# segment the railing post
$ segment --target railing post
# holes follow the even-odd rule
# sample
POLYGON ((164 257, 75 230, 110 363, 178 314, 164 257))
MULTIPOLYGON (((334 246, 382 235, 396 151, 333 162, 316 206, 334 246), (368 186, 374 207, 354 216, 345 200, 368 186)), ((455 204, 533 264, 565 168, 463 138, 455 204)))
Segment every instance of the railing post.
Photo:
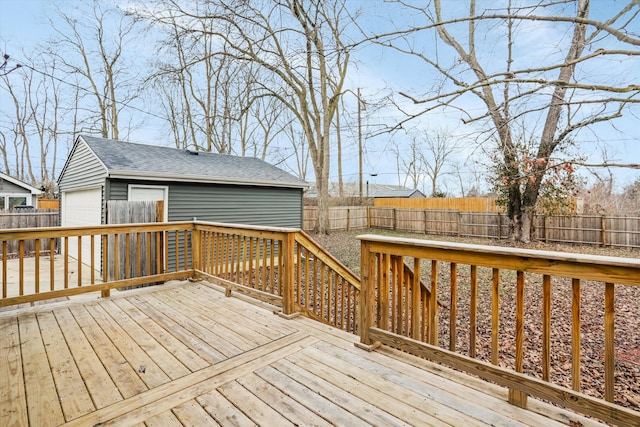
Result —
MULTIPOLYGON (((191 230, 191 248, 192 268, 194 272, 201 269, 201 233, 199 229, 197 229, 195 224, 193 224, 193 228, 191 230)), ((186 265, 186 259, 185 262, 186 265)))
POLYGON ((295 287, 294 279, 295 273, 295 232, 288 232, 284 235, 281 259, 281 266, 283 273, 283 314, 286 316, 291 316, 295 314, 295 295, 294 291, 295 287))
MULTIPOLYGON (((366 350, 371 351, 380 346, 380 342, 372 342, 369 336, 369 328, 374 326, 375 318, 375 285, 374 281, 375 269, 375 259, 370 252, 370 242, 364 241, 361 242, 361 287, 359 295, 359 317, 358 332, 360 336, 360 342, 354 344, 358 347, 366 350)), ((380 297, 387 298, 387 295, 380 297)))

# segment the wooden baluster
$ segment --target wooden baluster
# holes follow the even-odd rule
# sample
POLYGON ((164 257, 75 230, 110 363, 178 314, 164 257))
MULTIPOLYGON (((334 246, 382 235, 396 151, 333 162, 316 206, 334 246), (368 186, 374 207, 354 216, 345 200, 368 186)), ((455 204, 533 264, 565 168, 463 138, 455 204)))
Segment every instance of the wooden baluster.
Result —
POLYGON ((318 313, 321 318, 324 318, 325 312, 325 294, 326 290, 325 281, 325 271, 326 267, 324 263, 320 262, 320 287, 319 292, 320 290, 319 296, 320 300, 319 309, 319 313, 318 313))
POLYGON ((243 242, 244 240, 242 235, 237 235, 236 256, 236 273, 235 282, 240 284, 244 284, 243 275, 244 271, 243 270, 243 261, 242 259, 243 255, 242 250, 243 252, 243 242))
MULTIPOLYGON (((7 280, 8 272, 8 265, 7 267, 8 259, 8 242, 3 240, 2 245, 2 264, 3 262, 2 269, 2 297, 5 298, 7 297, 7 292, 8 284, 7 280)), ((53 269, 50 270, 53 271, 53 269)), ((52 254, 51 257, 52 259, 52 254)))
POLYGON ((614 402, 615 398, 615 393, 614 389, 615 383, 615 357, 614 338, 615 340, 614 329, 615 304, 614 297, 614 283, 605 283, 605 302, 604 325, 604 339, 605 361, 605 400, 609 402, 614 402))
MULTIPOLYGON (((140 277, 141 275, 141 239, 139 231, 135 234, 136 238, 136 255, 135 259, 136 267, 136 277, 140 277)), ((92 248, 93 246, 93 235, 92 237, 92 248)), ((93 259, 93 255, 92 253, 92 257, 93 259)), ((92 282, 93 284, 93 279, 92 282)))
POLYGON ((581 335, 580 326, 580 316, 581 306, 580 297, 581 293, 580 286, 580 279, 572 279, 572 337, 571 341, 572 345, 572 386, 573 390, 578 391, 580 390, 581 375, 580 372, 581 335))
POLYGON ((119 234, 115 233, 114 236, 114 279, 115 281, 119 280, 119 264, 120 266, 119 259, 119 234))
POLYGON ((391 309, 391 331, 397 334, 398 330, 397 325, 398 321, 397 310, 398 291, 397 274, 397 256, 390 256, 390 265, 391 269, 390 273, 391 277, 391 289, 390 293, 391 309))
POLYGON ((450 338, 449 343, 449 350, 454 352, 456 351, 457 325, 457 263, 450 263, 450 308, 449 331, 450 338))
POLYGON ((411 318, 411 337, 419 341, 421 333, 420 328, 421 321, 420 302, 421 293, 420 276, 420 258, 414 258, 413 275, 412 288, 411 295, 412 299, 411 318))
MULTIPOLYGON (((69 266, 69 251, 68 236, 65 236, 64 239, 64 289, 67 289, 69 284, 68 282, 69 266)), ((80 251, 80 248, 77 249, 80 251)))
POLYGON ((49 268, 50 278, 49 277, 50 283, 50 289, 52 292, 55 288, 55 255, 54 257, 55 249, 55 239, 50 237, 49 242, 49 254, 50 260, 49 264, 50 264, 49 268))
POLYGON ((492 314, 491 347, 491 360, 493 365, 498 365, 499 361, 499 304, 500 282, 500 270, 496 268, 492 268, 492 314))
POLYGON ((77 282, 78 286, 81 286, 82 280, 82 236, 78 236, 77 239, 78 239, 77 244, 78 251, 77 264, 78 275, 77 282))
MULTIPOLYGON (((102 235, 103 259, 103 283, 108 283, 108 266, 109 258, 108 251, 109 253, 108 246, 108 235, 104 234, 106 235, 102 235)), ((101 294, 102 298, 107 298, 110 294, 110 289, 102 289, 101 294)))
MULTIPOLYGON (((147 231, 146 236, 146 275, 157 274, 161 273, 160 264, 158 261, 160 256, 161 249, 159 244, 156 244, 155 253, 156 251, 156 268, 153 272, 151 264, 152 244, 152 233, 147 231)), ((156 232, 156 238, 159 238, 161 232, 156 232)))
POLYGON ((275 242, 272 238, 270 241, 270 264, 269 275, 268 286, 272 294, 275 294, 275 266, 276 268, 275 259, 275 242))
POLYGON ((277 279, 276 284, 277 282, 277 292, 274 294, 282 296, 283 292, 284 279, 284 275, 282 271, 284 261, 283 256, 283 243, 281 240, 277 240, 278 265, 277 279))
POLYGON ((469 348, 469 357, 476 358, 476 348, 477 326, 477 282, 478 280, 477 265, 471 265, 470 270, 470 325, 469 348))
POLYGON ((40 239, 36 239, 35 242, 35 257, 34 261, 35 275, 34 280, 35 278, 35 292, 37 295, 40 291, 40 239))
MULTIPOLYGON (((525 277, 523 271, 517 271, 516 303, 516 344, 515 367, 515 371, 521 373, 523 372, 523 362, 524 348, 523 344, 524 340, 524 289, 525 277)), ((509 389, 509 402, 514 405, 519 407, 526 408, 527 404, 527 394, 519 390, 509 389)))
MULTIPOLYGON (((310 280, 310 253, 307 251, 305 251, 305 282, 304 301, 304 305, 307 310, 309 309, 310 297, 310 292, 309 288, 310 280)), ((344 299, 343 302, 344 304, 344 299)))
POLYGON ((310 288, 311 296, 311 307, 312 307, 311 311, 315 313, 317 312, 317 307, 318 303, 317 303, 318 275, 318 269, 319 265, 318 264, 319 260, 314 256, 312 264, 313 271, 312 273, 311 290, 310 288))
POLYGON ((379 320, 378 327, 388 331, 389 327, 389 284, 390 258, 390 254, 380 254, 380 270, 381 274, 378 275, 378 288, 379 292, 378 303, 378 318, 379 320))
POLYGON ((19 294, 20 296, 24 295, 24 240, 19 240, 19 294))
MULTIPOLYGON (((254 238, 249 237, 248 260, 247 259, 249 275, 248 280, 249 286, 255 289, 255 281, 254 277, 256 268, 254 248, 254 238)), ((295 268, 294 260, 295 260, 293 252, 291 255, 292 270, 295 268)), ((293 241, 291 250, 292 252, 296 249, 292 246, 296 244, 293 241)), ((294 282, 293 284, 294 276, 291 277, 292 282, 291 285, 293 290, 294 282)))
POLYGON ((348 316, 348 310, 346 310, 345 305, 345 293, 346 281, 342 278, 340 290, 341 288, 341 329, 346 330, 347 326, 345 320, 346 320, 346 316, 348 316))
POLYGON ((262 244, 263 248, 262 249, 263 258, 262 269, 262 276, 261 291, 265 291, 266 287, 267 277, 267 270, 268 266, 267 261, 267 239, 263 239, 262 244))
POLYGON ((430 330, 429 343, 433 345, 438 345, 438 325, 437 312, 438 308, 437 301, 438 275, 438 260, 432 260, 431 265, 431 291, 429 304, 430 326, 430 330))
POLYGON ((303 249, 301 245, 297 244, 296 245, 296 302, 297 304, 301 304, 302 292, 301 294, 302 272, 302 251, 303 249))
MULTIPOLYGON (((189 231, 187 230, 183 230, 183 250, 184 270, 188 270, 189 268, 189 258, 188 254, 189 246, 191 245, 188 244, 189 238, 189 231)), ((194 268, 194 262, 192 258, 191 267, 192 268, 194 268)), ((192 239, 191 244, 193 245, 194 244, 193 239, 193 233, 192 235, 192 239)), ((194 255, 192 252, 192 256, 194 255)))
POLYGON ((403 299, 404 306, 402 311, 403 313, 403 330, 402 334, 405 336, 410 337, 410 322, 409 324, 410 317, 411 301, 410 292, 411 288, 410 277, 408 274, 405 274, 405 268, 404 259, 402 256, 401 261, 401 267, 399 271, 400 277, 400 283, 402 284, 404 296, 404 301, 403 299))
POLYGON ((543 275, 543 299, 542 322, 542 379, 549 382, 551 367, 551 314, 551 275, 543 275))
POLYGON ((294 272, 294 255, 295 237, 294 233, 288 233, 284 236, 280 254, 280 256, 283 261, 282 265, 283 269, 279 272, 279 276, 284 276, 282 281, 283 285, 282 287, 281 285, 283 301, 283 311, 285 315, 290 315, 295 312, 294 297, 294 286, 293 282, 294 272))
POLYGON ((91 256, 90 265, 90 282, 92 285, 95 284, 95 235, 92 234, 90 237, 90 258, 91 256))
POLYGON ((174 235, 174 240, 175 244, 174 246, 175 266, 175 270, 176 272, 180 270, 179 247, 179 230, 175 230, 174 235))
POLYGON ((127 279, 131 278, 131 272, 130 245, 130 240, 131 236, 129 232, 124 235, 125 237, 125 278, 127 279))

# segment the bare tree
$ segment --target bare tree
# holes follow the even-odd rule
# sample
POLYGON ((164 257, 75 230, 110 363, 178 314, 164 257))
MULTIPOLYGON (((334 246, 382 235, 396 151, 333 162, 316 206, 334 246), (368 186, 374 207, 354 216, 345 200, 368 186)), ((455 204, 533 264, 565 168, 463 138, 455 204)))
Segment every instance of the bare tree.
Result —
POLYGON ((322 1, 314 0, 285 0, 278 2, 231 2, 220 0, 193 3, 188 10, 173 0, 165 0, 167 10, 162 13, 147 13, 148 18, 163 23, 165 15, 179 18, 179 23, 185 31, 200 32, 216 39, 216 54, 244 65, 257 66, 264 77, 258 90, 279 100, 296 118, 308 142, 318 190, 319 217, 317 232, 329 232, 328 199, 328 183, 330 163, 330 135, 349 62, 349 47, 343 42, 344 29, 350 18, 345 8, 344 0, 322 1), (208 29, 198 28, 194 21, 206 21, 208 29))
POLYGON ((63 70, 76 79, 78 85, 86 89, 93 102, 87 110, 91 112, 87 118, 91 123, 92 128, 96 125, 102 137, 118 139, 123 129, 132 127, 121 125, 121 112, 139 96, 140 88, 134 65, 125 61, 124 54, 128 46, 139 34, 134 33, 135 22, 119 10, 105 7, 103 3, 96 0, 90 0, 80 6, 85 9, 78 9, 79 17, 72 12, 57 11, 64 25, 59 25, 51 20, 51 25, 58 36, 52 41, 52 51, 63 70))
POLYGON ((583 129, 619 118, 632 105, 640 102, 640 86, 628 83, 607 60, 620 61, 640 55, 638 32, 628 31, 640 21, 637 2, 632 2, 617 11, 612 11, 606 20, 596 20, 589 18, 590 0, 571 2, 543 1, 515 8, 509 1, 505 9, 496 9, 494 3, 479 11, 476 0, 470 0, 467 16, 455 16, 457 5, 443 12, 441 0, 434 0, 429 7, 418 6, 399 0, 399 4, 424 18, 425 25, 374 36, 375 42, 418 58, 438 73, 442 79, 432 93, 424 96, 406 93, 401 94, 422 108, 409 114, 405 121, 412 120, 435 108, 448 107, 460 109, 465 115, 465 124, 484 124, 490 135, 496 135, 500 177, 505 190, 508 215, 512 222, 512 236, 515 240, 530 240, 533 215, 542 182, 560 149, 583 129), (519 158, 511 128, 516 119, 540 124, 533 133, 537 141, 528 175, 523 176, 521 166, 527 159, 519 158), (528 41, 526 30, 532 31, 530 23, 567 35, 555 45, 532 46, 528 41), (465 103, 476 98, 484 106, 480 115, 465 109, 465 103), (533 48, 541 51, 540 62, 534 63, 526 58, 533 48), (436 43, 427 50, 419 47, 436 38, 436 43), (492 51, 487 52, 488 47, 502 44, 492 51))

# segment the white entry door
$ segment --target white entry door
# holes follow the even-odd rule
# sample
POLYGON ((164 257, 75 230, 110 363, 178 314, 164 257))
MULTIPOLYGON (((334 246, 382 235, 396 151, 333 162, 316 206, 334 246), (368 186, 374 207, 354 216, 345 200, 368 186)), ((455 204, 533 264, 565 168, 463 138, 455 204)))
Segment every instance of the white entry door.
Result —
POLYGON ((158 186, 146 185, 130 184, 128 187, 128 201, 151 201, 164 200, 164 222, 168 221, 168 186, 158 186))

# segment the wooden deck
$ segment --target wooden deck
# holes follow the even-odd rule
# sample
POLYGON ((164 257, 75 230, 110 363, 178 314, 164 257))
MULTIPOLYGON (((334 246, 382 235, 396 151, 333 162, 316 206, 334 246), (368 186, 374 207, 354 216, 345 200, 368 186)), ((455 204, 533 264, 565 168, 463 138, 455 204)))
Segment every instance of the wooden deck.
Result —
POLYGON ((506 403, 507 390, 385 347, 370 353, 355 347, 358 337, 301 317, 286 321, 267 308, 237 297, 226 298, 220 289, 207 283, 178 282, 149 288, 114 293, 113 297, 89 302, 65 302, 0 313, 0 426, 96 425, 197 426, 223 425, 349 425, 448 425, 459 426, 490 425, 567 425, 571 420, 587 427, 595 422, 540 402, 532 401, 527 411, 506 403))

